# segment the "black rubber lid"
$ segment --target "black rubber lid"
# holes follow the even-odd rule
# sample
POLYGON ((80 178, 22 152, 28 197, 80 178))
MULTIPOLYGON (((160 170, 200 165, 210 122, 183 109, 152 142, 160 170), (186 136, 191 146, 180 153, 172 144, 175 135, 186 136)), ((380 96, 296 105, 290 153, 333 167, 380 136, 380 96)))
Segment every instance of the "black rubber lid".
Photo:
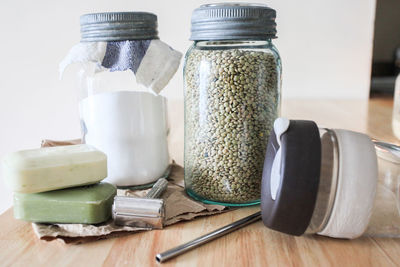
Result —
POLYGON ((293 235, 302 235, 306 230, 310 222, 315 206, 319 182, 321 162, 321 144, 318 127, 313 121, 291 120, 288 129, 281 136, 281 163, 280 170, 281 178, 274 201, 271 192, 271 172, 273 163, 279 147, 276 137, 275 131, 271 131, 264 164, 261 193, 261 207, 263 223, 268 227, 274 230, 293 235))

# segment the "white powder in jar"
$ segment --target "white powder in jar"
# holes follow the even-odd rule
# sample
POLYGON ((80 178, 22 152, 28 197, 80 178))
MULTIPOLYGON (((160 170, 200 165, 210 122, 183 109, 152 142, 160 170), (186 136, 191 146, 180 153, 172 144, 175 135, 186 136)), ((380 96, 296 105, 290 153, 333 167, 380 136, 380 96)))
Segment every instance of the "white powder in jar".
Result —
POLYGON ((169 159, 167 144, 167 138, 166 99, 161 96, 155 96, 147 92, 117 91, 92 95, 80 101, 80 110, 85 142, 106 153, 108 158, 108 176, 105 181, 112 183, 118 186, 129 186, 146 184, 153 182, 163 175, 168 167, 169 159))

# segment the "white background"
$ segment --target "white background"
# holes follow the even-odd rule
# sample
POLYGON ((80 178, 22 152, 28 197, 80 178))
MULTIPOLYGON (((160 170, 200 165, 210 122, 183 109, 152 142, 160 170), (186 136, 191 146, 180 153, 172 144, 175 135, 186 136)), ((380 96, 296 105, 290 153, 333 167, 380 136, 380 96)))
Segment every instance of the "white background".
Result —
MULTIPOLYGON (((190 45, 190 18, 192 10, 200 5, 211 1, 101 0, 65 0, 61 1, 39 0, 0 0, 0 7, 0 128, 0 158, 11 151, 38 147, 43 138, 63 140, 80 137, 77 98, 73 74, 71 69, 62 81, 58 81, 58 64, 73 45, 79 42, 79 16, 85 13, 109 11, 148 11, 158 14, 160 38, 175 49, 185 52, 190 45)), ((346 98, 367 99, 369 92, 369 87, 375 5, 375 0, 315 0, 293 1, 262 1, 277 10, 277 19, 278 39, 274 42, 281 53, 283 65, 283 97, 288 98, 346 98)), ((171 99, 182 99, 182 64, 176 75, 163 93, 171 99)), ((0 213, 11 205, 11 195, 0 176, 0 213)))

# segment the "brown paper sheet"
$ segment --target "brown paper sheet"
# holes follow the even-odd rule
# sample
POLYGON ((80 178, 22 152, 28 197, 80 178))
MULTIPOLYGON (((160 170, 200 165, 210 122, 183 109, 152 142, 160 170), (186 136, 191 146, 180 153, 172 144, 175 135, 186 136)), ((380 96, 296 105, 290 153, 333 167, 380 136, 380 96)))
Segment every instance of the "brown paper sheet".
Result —
MULTIPOLYGON (((183 180, 184 174, 182 167, 173 163, 171 166, 171 171, 168 178, 169 184, 167 189, 162 196, 165 202, 166 214, 164 222, 164 226, 172 225, 178 222, 192 220, 197 217, 212 215, 231 210, 221 205, 209 205, 193 200, 185 193, 183 180)), ((42 240, 50 241, 56 239, 66 243, 82 243, 129 234, 140 231, 149 230, 144 228, 138 228, 126 226, 116 226, 111 219, 108 222, 97 225, 73 224, 46 224, 32 223, 33 229, 36 235, 42 240)), ((81 140, 63 141, 59 141, 45 140, 41 143, 43 147, 65 145, 79 144, 81 140)), ((119 189, 117 194, 139 197, 143 197, 151 189, 141 190, 123 190, 119 189)))

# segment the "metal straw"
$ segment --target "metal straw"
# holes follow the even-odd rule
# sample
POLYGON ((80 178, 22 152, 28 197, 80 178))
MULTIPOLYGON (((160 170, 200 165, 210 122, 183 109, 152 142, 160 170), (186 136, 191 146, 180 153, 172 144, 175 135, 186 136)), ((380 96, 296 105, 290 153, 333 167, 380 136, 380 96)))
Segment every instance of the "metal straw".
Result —
POLYGON ((179 246, 158 254, 156 256, 156 261, 161 263, 184 253, 190 250, 200 246, 215 239, 241 228, 247 225, 257 221, 261 219, 261 211, 253 214, 249 216, 232 223, 216 230, 179 246))

